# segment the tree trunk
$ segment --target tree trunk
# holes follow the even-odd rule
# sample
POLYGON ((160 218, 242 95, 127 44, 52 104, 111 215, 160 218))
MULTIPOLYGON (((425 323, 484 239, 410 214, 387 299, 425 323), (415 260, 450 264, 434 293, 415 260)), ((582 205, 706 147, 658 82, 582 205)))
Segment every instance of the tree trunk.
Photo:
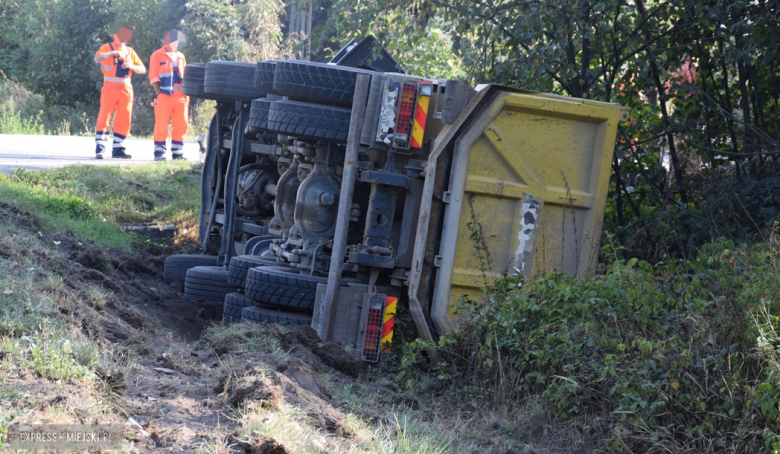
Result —
MULTIPOLYGON (((725 60, 725 53, 722 38, 719 41, 720 52, 722 56, 721 61, 723 74, 722 76, 725 101, 725 110, 730 114, 732 113, 731 96, 728 84, 728 69, 725 60)), ((726 120, 732 144, 733 151, 736 155, 731 159, 735 164, 738 177, 740 174, 740 161, 738 157, 739 152, 738 143, 733 121, 731 117, 727 117, 726 120)))
MULTIPOLYGON (((750 106, 749 95, 747 87, 747 76, 744 59, 740 58, 737 63, 738 75, 738 84, 740 91, 740 105, 743 115, 743 123, 744 135, 743 139, 744 147, 744 151, 747 155, 749 165, 748 168, 749 175, 752 179, 756 177, 757 169, 755 163, 755 149, 750 130, 750 126, 752 126, 750 106)), ((736 41, 738 47, 741 40, 738 36, 736 41)))
MULTIPOLYGON (((649 60, 653 77, 659 96, 659 100, 669 146, 669 152, 672 163, 676 183, 681 202, 687 204, 688 200, 685 188, 683 175, 676 149, 669 116, 666 106, 667 96, 659 75, 659 67, 656 60, 656 57, 649 48, 646 52, 649 60)), ((644 19, 646 15, 645 5, 642 0, 635 0, 635 6, 644 19)))

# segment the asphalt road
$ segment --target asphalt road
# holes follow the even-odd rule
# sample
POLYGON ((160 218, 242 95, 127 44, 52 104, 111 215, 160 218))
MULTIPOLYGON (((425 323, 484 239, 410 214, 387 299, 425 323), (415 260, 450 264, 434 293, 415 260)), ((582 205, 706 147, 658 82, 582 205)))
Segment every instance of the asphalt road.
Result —
MULTIPOLYGON (((95 141, 93 137, 15 135, 6 135, 0 134, 0 173, 8 175, 13 169, 22 167, 28 170, 41 170, 77 164, 106 165, 135 165, 153 162, 153 141, 128 139, 125 143, 128 154, 132 155, 132 159, 112 159, 108 157, 102 160, 95 159, 95 141)), ((196 141, 185 142, 183 151, 186 159, 193 162, 199 161, 199 147, 196 141)), ((170 141, 169 141, 167 158, 170 159, 170 141)), ((110 150, 106 155, 110 157, 110 150)))

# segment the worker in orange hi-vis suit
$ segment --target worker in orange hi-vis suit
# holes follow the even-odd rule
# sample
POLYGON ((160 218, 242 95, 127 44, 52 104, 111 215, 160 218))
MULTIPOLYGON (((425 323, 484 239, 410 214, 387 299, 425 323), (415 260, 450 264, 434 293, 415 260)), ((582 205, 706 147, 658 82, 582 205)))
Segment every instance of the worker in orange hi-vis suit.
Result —
POLYGON ((116 112, 114 117, 112 157, 126 159, 132 158, 125 151, 124 142, 130 131, 133 99, 133 89, 131 83, 131 73, 145 74, 146 69, 135 51, 126 45, 132 36, 132 31, 122 26, 116 33, 112 34, 113 42, 104 45, 95 53, 94 61, 100 65, 104 80, 101 92, 100 109, 97 120, 96 135, 96 159, 102 159, 106 149, 112 114, 116 112))
POLYGON ((172 159, 184 159, 183 152, 183 141, 188 129, 188 115, 189 97, 182 92, 182 80, 186 64, 185 56, 178 50, 186 40, 183 34, 176 30, 166 31, 163 40, 165 44, 151 55, 150 64, 149 79, 158 95, 154 103, 155 123, 153 136, 154 144, 154 161, 166 161, 168 127, 171 122, 171 151, 172 159))

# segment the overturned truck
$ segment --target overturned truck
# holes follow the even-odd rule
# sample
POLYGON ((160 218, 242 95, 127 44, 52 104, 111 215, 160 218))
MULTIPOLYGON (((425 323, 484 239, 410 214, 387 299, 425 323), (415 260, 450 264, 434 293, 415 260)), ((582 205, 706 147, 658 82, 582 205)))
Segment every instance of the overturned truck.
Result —
POLYGON ((165 280, 184 282, 186 297, 222 302, 225 322, 247 321, 311 325, 322 339, 353 347, 363 361, 377 361, 391 341, 395 311, 402 306, 410 312, 419 338, 430 339, 453 330, 457 323, 452 307, 463 297, 480 300, 479 290, 504 273, 528 276, 544 272, 564 272, 584 277, 596 264, 617 126, 627 111, 618 105, 515 89, 491 84, 473 88, 456 80, 432 80, 404 74, 389 55, 371 60, 375 45, 371 37, 348 45, 329 64, 300 61, 265 61, 254 64, 221 61, 188 65, 183 82, 186 94, 218 102, 209 130, 201 186, 200 234, 204 255, 175 255, 166 260, 165 280))

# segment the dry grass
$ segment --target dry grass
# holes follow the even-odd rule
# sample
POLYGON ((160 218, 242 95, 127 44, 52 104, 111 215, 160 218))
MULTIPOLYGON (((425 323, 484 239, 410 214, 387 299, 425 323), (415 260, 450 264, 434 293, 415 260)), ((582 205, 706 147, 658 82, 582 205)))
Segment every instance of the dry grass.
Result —
POLYGON ((9 258, 0 260, 0 409, 0 433, 4 433, 6 427, 14 422, 73 423, 92 423, 118 420, 112 411, 112 387, 106 386, 107 374, 123 376, 129 364, 126 357, 116 354, 116 348, 101 344, 84 334, 80 328, 83 321, 91 316, 89 312, 72 312, 66 317, 58 316, 64 311, 91 305, 89 298, 75 294, 63 286, 62 278, 47 270, 47 263, 61 259, 56 251, 42 246, 36 237, 20 235, 13 226, 0 223, 0 252, 9 258), (36 256, 49 259, 36 260, 36 256))

